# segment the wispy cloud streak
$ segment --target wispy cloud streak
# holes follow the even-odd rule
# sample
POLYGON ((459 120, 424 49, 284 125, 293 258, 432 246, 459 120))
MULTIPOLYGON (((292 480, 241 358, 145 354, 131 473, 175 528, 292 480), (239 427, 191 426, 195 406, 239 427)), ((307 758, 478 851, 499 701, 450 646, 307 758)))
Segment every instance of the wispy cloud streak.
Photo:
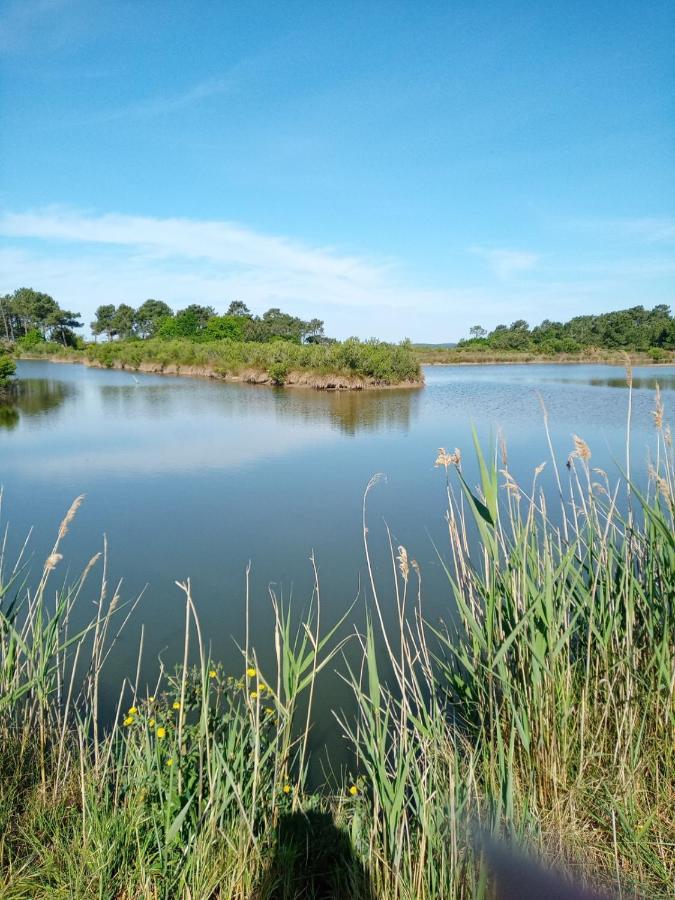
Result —
POLYGON ((131 119, 144 119, 167 114, 191 107, 216 96, 232 93, 237 89, 238 83, 236 77, 227 75, 219 78, 208 79, 198 83, 187 89, 173 94, 146 99, 115 109, 103 111, 94 118, 96 122, 110 122, 131 119))
POLYGON ((518 274, 529 271, 536 267, 539 257, 536 253, 520 250, 475 246, 470 248, 470 252, 484 259, 492 271, 502 280, 506 280, 518 274))

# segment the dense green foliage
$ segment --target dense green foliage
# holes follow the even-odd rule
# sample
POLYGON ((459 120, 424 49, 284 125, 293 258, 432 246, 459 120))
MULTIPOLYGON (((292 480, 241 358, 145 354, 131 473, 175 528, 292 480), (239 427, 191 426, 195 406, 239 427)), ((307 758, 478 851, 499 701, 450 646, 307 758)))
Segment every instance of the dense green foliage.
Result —
POLYGON ((14 361, 7 351, 0 347, 0 389, 6 386, 14 374, 16 369, 16 365, 14 361))
MULTIPOLYGON (((404 547, 392 548, 392 581, 370 568, 367 501, 362 522, 367 563, 368 613, 364 628, 348 640, 341 627, 321 632, 318 579, 309 613, 297 626, 274 595, 269 625, 277 662, 264 672, 253 648, 242 641, 240 663, 229 673, 211 659, 189 582, 178 586, 185 613, 184 665, 144 686, 131 676, 121 687, 117 718, 106 729, 99 708, 102 673, 129 611, 108 586, 104 559, 100 593, 91 587, 96 557, 72 588, 55 587, 64 542, 82 498, 69 510, 34 590, 27 590, 21 568, 0 557, 0 888, 2 896, 255 898, 262 900, 339 897, 343 900, 427 900, 494 896, 487 867, 476 851, 474 823, 493 836, 511 836, 583 879, 628 896, 671 897, 675 888, 675 782, 675 473, 670 439, 657 395, 655 460, 648 497, 631 490, 622 515, 611 488, 597 482, 586 443, 576 437, 565 484, 556 468, 561 500, 557 527, 540 505, 536 490, 521 490, 502 460, 479 458, 480 490, 466 482, 459 452, 440 451, 436 464, 446 476, 450 549, 446 566, 449 594, 447 626, 423 622, 421 572, 404 547), (339 713, 331 745, 344 737, 354 751, 354 772, 331 775, 323 790, 309 787, 307 772, 318 680, 338 664, 353 693, 353 705, 339 713), (95 620, 78 634, 72 626, 75 604, 92 607, 95 620), (477 553, 468 552, 466 534, 477 535, 477 553)), ((527 883, 527 867, 518 872, 522 896, 543 896, 527 883)))
POLYGON ((18 288, 13 294, 0 297, 0 335, 7 341, 23 341, 30 336, 33 343, 37 340, 50 340, 57 341, 65 346, 75 346, 76 338, 73 329, 81 327, 80 314, 62 309, 50 295, 27 288, 18 288))
POLYGON ((546 320, 532 329, 525 320, 518 320, 509 325, 499 325, 488 334, 480 325, 470 329, 471 337, 459 343, 458 349, 483 349, 497 351, 528 351, 546 354, 565 353, 577 353, 589 348, 646 352, 652 349, 675 350, 675 320, 667 305, 657 305, 651 311, 639 305, 629 309, 596 315, 578 316, 564 323, 546 320))
POLYGON ((355 338, 324 344, 301 344, 285 341, 263 343, 234 341, 230 339, 200 342, 184 338, 171 340, 158 338, 144 340, 114 341, 88 345, 84 351, 64 350, 53 344, 44 344, 32 350, 30 354, 58 355, 75 360, 87 360, 107 367, 120 366, 132 369, 149 366, 161 371, 171 367, 175 370, 193 369, 223 377, 241 377, 253 381, 268 379, 277 384, 309 378, 308 383, 320 387, 334 387, 336 377, 348 387, 351 379, 356 387, 363 383, 388 385, 420 381, 420 368, 408 341, 397 345, 373 340, 362 342, 355 338))
POLYGON ((8 340, 14 340, 19 355, 65 356, 107 366, 169 368, 192 368, 223 377, 242 377, 254 381, 266 380, 277 385, 302 381, 320 387, 359 387, 368 384, 386 385, 421 381, 420 368, 407 341, 397 345, 374 340, 362 342, 354 337, 339 343, 323 335, 323 322, 317 319, 306 321, 275 308, 270 309, 261 316, 254 316, 242 301, 232 301, 225 315, 218 315, 212 307, 193 304, 174 314, 165 302, 149 298, 136 309, 127 304, 99 306, 91 326, 94 336, 105 335, 108 341, 86 345, 68 329, 77 324, 70 313, 61 313, 60 325, 54 325, 57 306, 52 299, 29 289, 21 289, 9 298, 4 298, 2 307, 8 340))
POLYGON ((323 322, 317 319, 306 321, 275 308, 270 309, 261 316, 254 316, 242 301, 232 301, 225 315, 218 315, 213 307, 193 304, 175 313, 163 302, 149 298, 136 310, 126 304, 99 306, 96 312, 96 319, 90 324, 94 336, 105 334, 110 341, 116 337, 120 339, 157 337, 167 340, 186 338, 197 341, 210 341, 228 339, 236 341, 265 342, 283 340, 295 343, 320 343, 329 341, 323 336, 323 322))

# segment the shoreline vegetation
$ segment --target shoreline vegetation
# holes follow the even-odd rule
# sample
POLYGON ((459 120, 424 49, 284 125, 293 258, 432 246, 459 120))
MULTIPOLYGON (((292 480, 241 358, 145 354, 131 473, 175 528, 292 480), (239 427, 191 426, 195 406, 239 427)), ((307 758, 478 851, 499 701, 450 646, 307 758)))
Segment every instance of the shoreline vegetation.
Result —
POLYGON ((590 348, 575 353, 557 352, 518 351, 481 349, 474 349, 460 346, 452 347, 440 347, 413 345, 413 351, 420 365, 436 366, 451 365, 560 364, 599 364, 624 366, 628 364, 635 366, 675 365, 675 351, 665 351, 654 354, 642 351, 617 350, 590 348))
POLYGON ((499 324, 490 332, 478 324, 470 328, 470 338, 459 341, 455 346, 435 347, 417 346, 418 358, 426 356, 427 362, 538 362, 554 359, 561 362, 584 361, 624 361, 628 358, 656 363, 672 361, 675 357, 675 319, 671 314, 669 306, 660 303, 650 310, 640 306, 594 315, 577 316, 565 322, 545 320, 532 329, 524 319, 517 320, 510 325, 499 324))
POLYGON ((575 317, 564 323, 546 320, 532 329, 525 320, 518 320, 509 325, 499 325, 490 332, 478 325, 470 329, 470 337, 453 345, 414 345, 415 356, 421 364, 434 365, 469 364, 477 365, 498 364, 580 363, 654 365, 675 363, 675 319, 666 305, 657 305, 651 311, 641 306, 608 313, 575 317))
MULTIPOLYGON (((73 586, 63 587, 64 549, 82 498, 75 500, 31 590, 24 548, 18 562, 0 551, 0 886, 2 897, 46 896, 177 897, 283 900, 299 896, 408 900, 491 897, 495 886, 491 843, 512 841, 582 884, 626 896, 671 897, 675 886, 675 704, 675 474, 672 439, 657 390, 654 414, 656 444, 644 494, 632 483, 629 461, 616 486, 592 465, 592 448, 576 436, 565 468, 551 455, 553 494, 540 490, 542 465, 528 484, 518 485, 497 448, 485 456, 476 440, 479 487, 468 484, 459 451, 440 450, 435 461, 447 495, 448 546, 438 554, 447 577, 449 624, 425 621, 423 574, 404 546, 391 545, 392 573, 386 577, 370 563, 368 499, 379 483, 373 477, 363 497, 366 624, 353 630, 354 607, 330 630, 323 626, 318 569, 310 610, 300 619, 272 594, 269 630, 277 661, 265 671, 245 636, 239 664, 228 670, 211 657, 189 581, 176 585, 186 624, 181 666, 168 672, 161 662, 151 683, 140 681, 140 665, 121 686, 113 720, 106 723, 99 709, 105 666, 134 610, 109 580, 107 553, 96 555, 73 586), (342 676, 351 687, 352 708, 335 712, 334 741, 345 740, 353 755, 353 771, 329 774, 318 789, 307 778, 318 681, 342 676), (93 619, 85 629, 73 628, 74 610, 93 604, 93 619), (476 842, 476 823, 489 838, 476 842)), ((524 895, 537 896, 526 862, 517 873, 524 895)), ((244 602, 249 622, 248 576, 244 602)))
POLYGON ((184 374, 280 386, 305 386, 327 390, 357 390, 386 387, 416 387, 424 381, 408 340, 395 344, 372 339, 364 341, 352 337, 340 342, 325 335, 323 320, 304 320, 273 307, 261 315, 254 315, 242 301, 233 301, 222 316, 212 307, 194 303, 175 313, 165 302, 149 298, 137 308, 124 303, 99 306, 90 327, 94 337, 106 336, 106 342, 85 342, 74 330, 82 327, 79 314, 62 309, 50 295, 27 288, 22 288, 0 298, 0 322, 6 345, 19 357, 81 362, 88 365, 169 374, 184 374))
POLYGON ((355 339, 327 344, 302 345, 284 342, 265 343, 221 341, 215 342, 197 342, 179 338, 169 341, 157 339, 120 341, 86 345, 83 349, 63 347, 51 342, 40 343, 30 348, 17 350, 20 358, 79 363, 92 367, 123 369, 135 372, 206 377, 255 384, 295 387, 308 387, 320 390, 355 390, 393 388, 418 388, 424 383, 421 370, 409 345, 405 342, 397 345, 373 340, 362 342, 355 339))
POLYGON ((214 308, 194 303, 175 313, 165 302, 149 298, 136 308, 125 303, 100 305, 90 326, 95 342, 86 342, 75 331, 83 326, 78 313, 62 309, 50 295, 24 287, 0 298, 0 329, 6 347, 17 357, 82 362, 88 365, 167 374, 185 374, 258 384, 305 386, 327 390, 358 390, 387 387, 417 387, 423 383, 421 365, 549 363, 675 364, 675 319, 664 303, 647 310, 642 306, 596 315, 577 316, 565 322, 546 320, 532 328, 523 319, 488 331, 478 324, 470 328, 470 337, 452 345, 414 345, 407 339, 397 344, 353 338, 340 342, 324 334, 324 322, 316 318, 307 321, 274 307, 257 316, 241 301, 232 301, 224 314, 218 314, 214 308))

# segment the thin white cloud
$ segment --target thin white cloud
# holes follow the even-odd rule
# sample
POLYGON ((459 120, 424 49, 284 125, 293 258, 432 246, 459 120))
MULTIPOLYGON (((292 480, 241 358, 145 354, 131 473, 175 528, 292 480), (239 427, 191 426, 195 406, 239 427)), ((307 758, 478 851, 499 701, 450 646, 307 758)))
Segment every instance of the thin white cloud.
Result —
POLYGON ((470 251, 484 259, 495 274, 502 280, 507 280, 520 273, 529 271, 535 268, 540 257, 532 252, 510 249, 475 246, 470 248, 470 251))
POLYGON ((637 217, 633 218, 619 218, 585 219, 574 220, 571 224, 574 229, 600 234, 621 239, 627 239, 648 244, 671 243, 675 242, 675 218, 669 217, 637 217))
POLYGON ((302 275, 336 279, 357 285, 371 285, 378 281, 387 267, 371 263, 355 257, 340 255, 328 249, 310 247, 284 237, 265 235, 233 222, 172 218, 164 219, 114 214, 96 216, 57 207, 23 213, 7 212, 0 217, 0 233, 8 237, 31 238, 72 243, 89 243, 130 248, 148 255, 202 260, 231 267, 250 267, 259 270, 284 271, 302 275))
POLYGON ((227 76, 209 79, 198 83, 187 89, 170 95, 156 97, 136 102, 120 108, 102 112, 94 117, 92 121, 101 122, 109 122, 127 119, 139 119, 150 118, 174 112, 194 105, 215 96, 231 93, 237 88, 237 79, 233 76, 227 76))

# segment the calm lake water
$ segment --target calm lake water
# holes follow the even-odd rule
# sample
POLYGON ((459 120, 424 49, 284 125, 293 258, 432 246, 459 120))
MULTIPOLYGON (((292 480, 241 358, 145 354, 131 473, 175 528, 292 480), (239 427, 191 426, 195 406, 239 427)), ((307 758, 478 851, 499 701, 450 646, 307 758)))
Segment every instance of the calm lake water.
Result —
MULTIPOLYGON (((19 547, 31 525, 35 527, 31 545, 38 570, 52 545, 60 521, 74 497, 83 492, 87 497, 64 543, 59 579, 76 574, 109 537, 111 583, 123 577, 122 595, 130 599, 144 590, 143 599, 108 669, 109 705, 122 675, 134 676, 140 622, 145 622, 145 670, 152 672, 159 653, 168 664, 180 658, 184 600, 174 582, 190 577, 203 628, 217 657, 238 673, 240 665, 233 639, 243 638, 245 567, 251 560, 252 635, 268 660, 271 613, 268 585, 301 608, 311 597, 312 575, 309 558, 313 550, 319 567, 325 622, 338 617, 357 595, 365 571, 360 514, 364 487, 375 472, 387 475, 369 496, 369 523, 379 573, 386 585, 392 565, 384 555, 387 522, 396 544, 404 544, 423 569, 425 611, 430 619, 453 614, 434 545, 446 549, 444 471, 433 467, 439 446, 462 448, 468 480, 476 481, 472 458, 471 424, 486 445, 500 428, 507 441, 510 469, 526 485, 535 466, 549 459, 539 397, 546 402, 555 450, 562 468, 572 447, 572 433, 580 434, 593 449, 593 462, 614 475, 624 455, 627 391, 622 367, 573 365, 428 367, 424 389, 340 394, 220 383, 188 378, 141 375, 42 362, 19 362, 22 392, 14 407, 0 407, 0 484, 4 485, 3 520, 10 523, 10 549, 19 547)), ((656 380, 662 386, 667 412, 675 396, 675 367, 644 367, 634 370, 632 453, 635 469, 643 468, 654 437, 651 415, 656 380)), ((320 720, 316 740, 328 738, 335 727, 327 714, 320 720)), ((343 702, 339 687, 327 689, 330 702, 343 702)), ((96 582, 83 602, 89 616, 96 582)), ((542 478, 553 480, 549 464, 542 478)))

